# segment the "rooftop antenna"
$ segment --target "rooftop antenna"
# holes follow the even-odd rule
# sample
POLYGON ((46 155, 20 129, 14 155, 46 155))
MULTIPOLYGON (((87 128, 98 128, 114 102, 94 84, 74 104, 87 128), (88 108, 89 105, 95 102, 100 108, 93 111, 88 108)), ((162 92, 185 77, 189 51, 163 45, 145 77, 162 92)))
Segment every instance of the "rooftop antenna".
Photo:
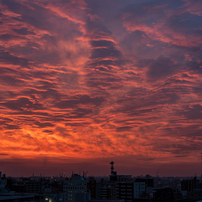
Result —
POLYGON ((110 164, 111 164, 111 174, 113 174, 114 170, 113 172, 114 169, 114 165, 113 167, 114 163, 112 160, 110 164))

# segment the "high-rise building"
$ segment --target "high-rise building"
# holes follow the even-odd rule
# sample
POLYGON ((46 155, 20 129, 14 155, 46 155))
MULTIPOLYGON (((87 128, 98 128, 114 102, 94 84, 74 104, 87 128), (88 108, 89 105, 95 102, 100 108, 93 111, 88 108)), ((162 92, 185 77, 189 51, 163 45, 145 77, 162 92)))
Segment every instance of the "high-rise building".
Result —
POLYGON ((89 191, 90 189, 91 195, 91 199, 96 199, 96 179, 95 181, 94 177, 89 177, 89 182, 88 180, 87 187, 89 191))
POLYGON ((116 191, 117 195, 116 194, 117 199, 122 199, 126 202, 132 202, 133 200, 133 191, 134 183, 132 182, 117 182, 117 186, 116 189, 117 187, 116 191))
POLYGON ((134 182, 134 198, 140 198, 141 197, 144 192, 145 194, 146 188, 145 182, 134 182))
POLYGON ((70 179, 68 179, 64 180, 63 187, 64 198, 64 202, 76 202, 76 195, 78 194, 79 198, 83 195, 81 194, 82 192, 84 197, 86 197, 87 191, 87 179, 84 178, 84 177, 77 174, 73 174, 70 179))
POLYGON ((182 180, 181 183, 181 190, 184 191, 188 191, 188 192, 193 190, 197 188, 197 179, 195 176, 194 179, 182 180))

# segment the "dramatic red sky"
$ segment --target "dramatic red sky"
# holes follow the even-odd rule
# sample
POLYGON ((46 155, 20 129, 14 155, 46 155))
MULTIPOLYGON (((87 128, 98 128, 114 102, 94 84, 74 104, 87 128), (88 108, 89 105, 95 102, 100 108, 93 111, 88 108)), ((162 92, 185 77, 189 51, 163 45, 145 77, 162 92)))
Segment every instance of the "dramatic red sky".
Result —
POLYGON ((158 169, 160 176, 171 175, 201 175, 200 156, 202 149, 202 0, 25 0, 0 0, 0 152, 0 170, 8 175, 29 175, 43 173, 47 175, 54 175, 64 171, 68 176, 72 170, 76 172, 87 170, 89 175, 108 175, 110 171, 109 161, 114 160, 118 174, 130 174, 134 175, 145 174, 155 175, 158 169))

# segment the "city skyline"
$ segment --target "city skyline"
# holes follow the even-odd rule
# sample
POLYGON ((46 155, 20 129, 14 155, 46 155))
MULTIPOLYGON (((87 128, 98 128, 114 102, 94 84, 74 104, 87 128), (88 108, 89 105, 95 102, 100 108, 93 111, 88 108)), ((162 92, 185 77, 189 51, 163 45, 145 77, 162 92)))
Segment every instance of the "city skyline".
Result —
POLYGON ((202 2, 197 0, 72 0, 0 0, 0 137, 1 141, 0 152, 0 170, 8 175, 16 176, 38 174, 54 175, 60 172, 69 174, 73 171, 85 170, 94 175, 109 175, 109 163, 113 160, 118 174, 144 175, 149 174, 155 176, 158 171, 160 176, 193 176, 202 174, 201 154, 202 150, 202 28, 202 2))

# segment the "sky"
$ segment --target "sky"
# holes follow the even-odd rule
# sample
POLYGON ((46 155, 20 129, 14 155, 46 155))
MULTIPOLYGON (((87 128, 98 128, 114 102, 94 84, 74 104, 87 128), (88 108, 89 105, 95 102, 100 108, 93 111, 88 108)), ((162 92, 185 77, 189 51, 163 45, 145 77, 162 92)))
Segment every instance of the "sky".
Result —
POLYGON ((63 173, 68 176, 73 171, 77 173, 88 170, 88 175, 110 175, 110 163, 113 159, 115 170, 120 174, 142 175, 177 176, 188 176, 201 175, 202 127, 202 0, 0 0, 0 143, 0 170, 8 175, 17 176, 28 176, 34 174, 55 175, 63 173))

